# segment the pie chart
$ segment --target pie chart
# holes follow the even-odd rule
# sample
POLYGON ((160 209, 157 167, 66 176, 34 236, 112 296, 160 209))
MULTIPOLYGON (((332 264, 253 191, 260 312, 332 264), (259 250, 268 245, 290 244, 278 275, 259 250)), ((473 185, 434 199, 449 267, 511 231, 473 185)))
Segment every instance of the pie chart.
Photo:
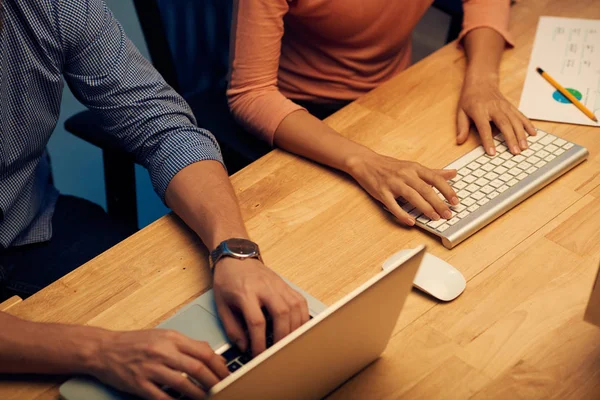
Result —
MULTIPOLYGON (((553 93, 553 95, 552 96, 554 100, 560 103, 566 104, 570 104, 572 102, 557 90, 553 93)), ((577 100, 581 101, 582 97, 582 93, 577 90, 572 88, 566 88, 566 90, 572 94, 577 100)))

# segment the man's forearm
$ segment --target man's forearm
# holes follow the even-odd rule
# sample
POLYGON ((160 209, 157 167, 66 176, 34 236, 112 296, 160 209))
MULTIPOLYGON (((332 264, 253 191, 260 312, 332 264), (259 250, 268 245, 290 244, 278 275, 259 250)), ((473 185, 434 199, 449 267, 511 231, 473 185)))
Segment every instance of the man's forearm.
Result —
POLYGON ((0 373, 76 374, 81 373, 89 373, 93 370, 94 354, 107 331, 97 328, 55 324, 36 323, 22 320, 8 314, 0 312, 0 373))
POLYGON ((497 83, 499 79, 498 72, 502 56, 506 43, 503 37, 498 32, 491 28, 476 28, 469 32, 465 37, 463 43, 468 60, 468 65, 465 79, 468 81, 492 80, 497 83))
POLYGON ((206 246, 211 250, 224 240, 234 237, 248 238, 248 234, 245 228, 236 196, 225 169, 218 161, 201 161, 190 165, 178 172, 168 185, 165 197, 167 205, 190 227, 198 234, 206 246))

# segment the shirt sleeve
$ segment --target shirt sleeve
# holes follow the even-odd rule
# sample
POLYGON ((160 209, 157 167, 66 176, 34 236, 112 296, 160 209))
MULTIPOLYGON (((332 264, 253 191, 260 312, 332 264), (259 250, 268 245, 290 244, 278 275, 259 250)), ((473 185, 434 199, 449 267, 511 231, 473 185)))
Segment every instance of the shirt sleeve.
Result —
POLYGON ((63 74, 75 97, 91 110, 100 113, 103 131, 112 136, 127 151, 135 155, 137 161, 148 169, 154 189, 163 201, 168 184, 176 173, 190 164, 204 160, 215 160, 222 163, 222 157, 217 142, 211 133, 196 126, 196 120, 187 104, 164 80, 151 64, 139 52, 127 37, 122 27, 102 0, 57 0, 57 9, 59 36, 63 53, 63 74))
POLYGON ((272 145, 275 132, 284 118, 292 112, 305 109, 294 103, 280 92, 277 85, 281 42, 284 31, 284 17, 289 9, 288 0, 235 0, 233 10, 232 41, 231 45, 229 86, 227 92, 228 101, 231 112, 238 122, 248 130, 272 145))
POLYGON ((458 39, 458 43, 461 43, 465 35, 476 28, 487 27, 492 28, 502 35, 509 46, 515 46, 508 30, 510 14, 510 0, 463 0, 464 17, 463 24, 463 28, 458 39))

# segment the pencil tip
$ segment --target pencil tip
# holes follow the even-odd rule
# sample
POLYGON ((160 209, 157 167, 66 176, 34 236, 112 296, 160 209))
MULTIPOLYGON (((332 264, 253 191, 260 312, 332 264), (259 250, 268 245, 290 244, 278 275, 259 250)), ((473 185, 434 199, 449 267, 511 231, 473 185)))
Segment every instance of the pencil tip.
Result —
POLYGON ((537 66, 536 71, 541 74, 544 72, 543 69, 542 69, 538 67, 537 66))

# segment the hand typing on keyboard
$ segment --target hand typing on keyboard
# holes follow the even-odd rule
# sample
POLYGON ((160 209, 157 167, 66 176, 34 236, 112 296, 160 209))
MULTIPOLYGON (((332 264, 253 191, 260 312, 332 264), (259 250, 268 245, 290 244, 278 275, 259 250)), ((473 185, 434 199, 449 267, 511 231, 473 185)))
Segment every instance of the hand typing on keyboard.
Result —
POLYGON ((433 188, 443 195, 449 204, 457 205, 459 201, 455 192, 447 181, 456 176, 456 170, 435 170, 429 169, 415 162, 399 160, 370 152, 351 163, 347 171, 372 197, 384 204, 387 209, 401 222, 410 226, 415 224, 416 216, 423 214, 432 220, 438 220, 451 217, 451 211, 448 204, 437 195, 433 188), (416 207, 416 211, 410 213, 400 207, 395 200, 401 196, 416 207))

